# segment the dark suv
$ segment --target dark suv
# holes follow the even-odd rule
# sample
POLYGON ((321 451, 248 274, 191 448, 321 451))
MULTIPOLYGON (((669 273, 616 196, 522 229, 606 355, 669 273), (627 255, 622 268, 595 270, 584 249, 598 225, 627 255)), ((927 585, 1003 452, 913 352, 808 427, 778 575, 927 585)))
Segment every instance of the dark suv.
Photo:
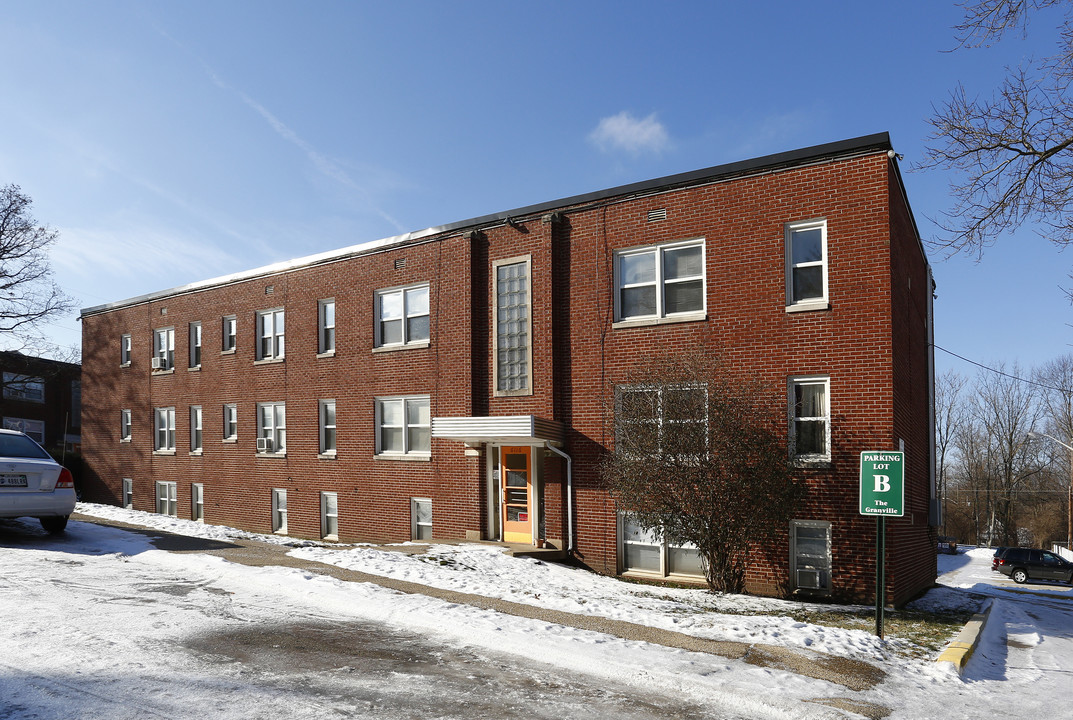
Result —
POLYGON ((1055 580, 1073 583, 1073 564, 1053 553, 1039 549, 1010 547, 995 559, 993 568, 1010 577, 1017 583, 1023 583, 1030 579, 1035 580, 1055 580))

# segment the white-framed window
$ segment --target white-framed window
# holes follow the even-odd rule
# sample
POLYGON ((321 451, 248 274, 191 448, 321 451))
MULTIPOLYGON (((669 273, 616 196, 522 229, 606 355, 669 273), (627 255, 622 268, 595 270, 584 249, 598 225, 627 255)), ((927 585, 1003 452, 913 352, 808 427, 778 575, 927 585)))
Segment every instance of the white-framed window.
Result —
POLYGON ((22 432, 39 444, 44 445, 45 441, 45 425, 44 421, 11 417, 4 417, 3 422, 4 429, 14 430, 22 432))
POLYGON ((271 402, 269 403, 259 403, 257 407, 258 421, 257 449, 259 453, 286 454, 286 410, 284 402, 271 402))
POLYGON ((234 352, 237 345, 237 318, 234 314, 222 317, 221 324, 221 352, 226 353, 234 352))
POLYGON ((377 398, 376 403, 377 453, 383 455, 394 455, 398 456, 411 455, 427 456, 430 452, 430 429, 431 421, 429 396, 409 396, 411 397, 377 398))
POLYGON ((43 378, 8 372, 3 372, 3 399, 40 403, 45 403, 45 383, 43 378))
POLYGON ((703 561, 698 549, 693 544, 675 545, 659 540, 657 532, 642 529, 628 513, 619 513, 619 521, 621 544, 620 558, 623 572, 645 573, 663 577, 672 576, 704 577, 703 561))
POLYGON ((198 453, 202 451, 203 447, 202 420, 202 406, 190 406, 189 418, 190 420, 190 451, 193 453, 198 453))
POLYGON ((796 520, 791 523, 791 566, 793 575, 791 579, 794 589, 801 591, 825 593, 831 591, 831 526, 829 522, 809 520, 796 520))
POLYGON ((428 498, 411 498, 411 538, 414 540, 431 540, 433 535, 433 523, 432 500, 428 498))
POLYGON ((191 483, 191 520, 204 523, 204 488, 202 483, 191 483))
POLYGON ((162 328, 154 330, 153 357, 152 369, 164 371, 173 369, 174 365, 174 349, 175 341, 174 328, 162 328))
POLYGON ((174 452, 176 448, 175 441, 175 407, 165 407, 154 409, 154 450, 160 452, 174 452))
POLYGON ((532 393, 531 371, 532 363, 531 308, 531 261, 528 256, 523 258, 514 258, 493 262, 493 274, 494 324, 493 363, 495 370, 495 395, 528 395, 532 393))
POLYGON ((199 368, 201 365, 202 343, 202 326, 201 322, 194 322, 189 324, 188 332, 189 336, 189 368, 199 368))
POLYGON ((274 533, 285 534, 288 532, 287 525, 287 489, 272 489, 272 530, 274 533))
POLYGON ((321 537, 324 539, 329 539, 333 540, 338 539, 338 500, 337 493, 333 492, 323 492, 320 494, 321 504, 321 537))
POLYGON ((223 440, 233 440, 237 439, 238 413, 237 404, 223 404, 223 440))
POLYGON ((828 298, 827 247, 826 220, 814 220, 805 222, 789 223, 785 227, 786 277, 786 303, 788 307, 825 306, 828 298))
POLYGON ((121 335, 120 348, 120 363, 122 367, 130 366, 132 354, 132 336, 128 334, 121 335))
POLYGON ((425 284, 380 290, 376 294, 376 347, 411 345, 428 343, 430 336, 429 285, 425 284))
POLYGON ((129 442, 132 437, 132 411, 129 409, 121 409, 120 428, 120 442, 129 442))
POLYGON ((702 315, 706 308, 705 277, 705 239, 693 239, 685 241, 620 250, 615 255, 614 270, 615 292, 615 321, 677 319, 686 319, 702 315))
POLYGON ((258 340, 256 360, 280 359, 284 358, 284 340, 285 330, 283 309, 278 308, 258 312, 256 318, 257 336, 258 340))
POLYGON ((318 354, 327 354, 334 353, 335 349, 335 299, 326 299, 318 302, 318 354))
POLYGON ((156 481, 156 511, 159 514, 177 517, 177 482, 172 482, 156 481))
POLYGON ((133 509, 133 480, 130 478, 121 478, 121 496, 122 507, 126 509, 133 509))
POLYGON ((323 455, 336 455, 336 404, 335 399, 319 401, 319 452, 323 455))
POLYGON ((826 376, 803 376, 789 378, 789 444, 791 456, 800 462, 829 462, 831 455, 830 418, 830 378, 826 376))

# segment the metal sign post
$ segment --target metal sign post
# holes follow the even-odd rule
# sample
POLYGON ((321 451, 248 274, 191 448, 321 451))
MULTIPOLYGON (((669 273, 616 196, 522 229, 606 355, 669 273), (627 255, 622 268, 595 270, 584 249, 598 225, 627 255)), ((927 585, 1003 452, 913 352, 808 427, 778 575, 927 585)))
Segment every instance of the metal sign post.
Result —
POLYGON ((904 451, 866 451, 861 453, 860 470, 860 514, 876 516, 876 635, 883 639, 883 618, 885 599, 885 521, 887 517, 904 517, 904 451))

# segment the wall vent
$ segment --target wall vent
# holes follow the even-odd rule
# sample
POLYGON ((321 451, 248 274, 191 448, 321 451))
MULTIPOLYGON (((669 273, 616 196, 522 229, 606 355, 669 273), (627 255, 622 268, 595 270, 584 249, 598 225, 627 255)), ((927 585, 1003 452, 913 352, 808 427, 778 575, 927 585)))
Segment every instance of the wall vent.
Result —
POLYGON ((659 208, 661 209, 648 210, 647 217, 648 222, 653 222, 665 220, 667 219, 667 212, 666 208, 659 208))
POLYGON ((265 294, 268 295, 273 295, 274 293, 274 285, 269 285, 265 287, 265 294))
POLYGON ((406 258, 396 258, 394 261, 394 270, 401 270, 405 269, 406 265, 406 258))

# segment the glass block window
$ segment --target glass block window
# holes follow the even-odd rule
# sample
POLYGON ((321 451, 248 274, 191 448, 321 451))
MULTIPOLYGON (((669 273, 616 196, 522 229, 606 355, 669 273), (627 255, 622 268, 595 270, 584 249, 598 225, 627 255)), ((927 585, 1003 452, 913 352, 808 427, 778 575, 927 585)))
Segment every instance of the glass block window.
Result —
POLYGON ((526 260, 501 263, 495 265, 495 335, 494 356, 497 394, 529 394, 531 390, 531 326, 530 261, 526 260))

